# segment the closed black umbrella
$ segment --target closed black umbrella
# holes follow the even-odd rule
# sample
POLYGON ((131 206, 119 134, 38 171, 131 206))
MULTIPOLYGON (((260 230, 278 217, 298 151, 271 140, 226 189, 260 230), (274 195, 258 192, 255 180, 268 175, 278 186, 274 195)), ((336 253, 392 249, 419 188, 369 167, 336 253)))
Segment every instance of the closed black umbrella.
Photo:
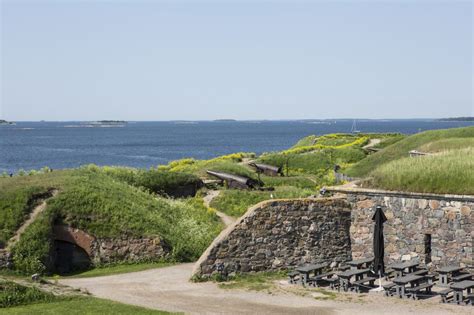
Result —
POLYGON ((381 207, 377 205, 375 213, 372 219, 375 223, 373 239, 374 261, 373 266, 375 274, 384 274, 384 241, 383 228, 383 224, 387 219, 383 212, 381 207))

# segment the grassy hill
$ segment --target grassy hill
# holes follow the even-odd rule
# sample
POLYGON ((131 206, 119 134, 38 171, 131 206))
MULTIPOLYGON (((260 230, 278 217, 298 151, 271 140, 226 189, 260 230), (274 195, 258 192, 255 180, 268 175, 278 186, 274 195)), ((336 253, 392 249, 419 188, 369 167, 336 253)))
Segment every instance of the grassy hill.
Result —
POLYGON ((450 150, 435 155, 413 158, 407 157, 384 164, 373 171, 370 175, 370 180, 366 183, 371 186, 392 190, 398 190, 429 193, 456 194, 467 194, 474 195, 474 147, 457 150, 450 150))
POLYGON ((429 131, 410 136, 393 144, 378 152, 369 156, 346 170, 348 174, 352 176, 366 178, 362 185, 366 186, 392 190, 398 190, 420 192, 459 194, 474 194, 474 127, 429 131), (413 158, 408 157, 408 151, 415 150, 432 154, 430 155, 413 158))
POLYGON ((47 263, 51 241, 51 230, 53 223, 64 223, 81 229, 97 237, 115 237, 123 235, 136 236, 160 236, 172 249, 172 259, 179 261, 192 261, 198 257, 223 228, 217 216, 203 205, 202 200, 191 198, 180 200, 174 200, 161 197, 152 194, 142 187, 136 187, 101 172, 85 168, 80 169, 0 179, 0 217, 8 219, 1 222, 3 244, 24 220, 34 200, 34 195, 54 188, 60 191, 57 196, 48 200, 48 207, 33 224, 29 226, 12 250, 15 266, 21 271, 30 273, 44 270, 47 263))
POLYGON ((423 146, 441 140, 456 138, 466 139, 468 141, 473 141, 468 139, 474 137, 474 127, 467 127, 463 128, 459 128, 427 131, 407 137, 387 147, 383 150, 369 156, 345 171, 348 175, 356 177, 363 177, 369 175, 372 170, 386 163, 408 156, 408 151, 419 149, 423 146))

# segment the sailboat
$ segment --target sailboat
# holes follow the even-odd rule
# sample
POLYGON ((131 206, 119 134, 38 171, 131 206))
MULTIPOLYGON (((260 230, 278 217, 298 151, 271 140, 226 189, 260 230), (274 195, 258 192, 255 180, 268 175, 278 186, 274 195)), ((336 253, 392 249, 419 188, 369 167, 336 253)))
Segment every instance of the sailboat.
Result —
POLYGON ((357 129, 357 127, 356 120, 353 120, 352 128, 351 129, 351 133, 356 134, 361 132, 361 131, 357 129))

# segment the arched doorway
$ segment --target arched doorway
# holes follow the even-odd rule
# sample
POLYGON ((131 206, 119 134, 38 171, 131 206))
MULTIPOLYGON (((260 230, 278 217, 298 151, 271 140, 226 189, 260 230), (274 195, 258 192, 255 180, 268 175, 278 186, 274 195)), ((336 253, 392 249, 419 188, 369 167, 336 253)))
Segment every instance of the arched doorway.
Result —
POLYGON ((58 274, 66 274, 75 272, 87 269, 91 266, 91 261, 89 256, 85 250, 79 246, 73 243, 67 241, 61 240, 55 240, 54 243, 53 254, 54 252, 54 271, 58 274))

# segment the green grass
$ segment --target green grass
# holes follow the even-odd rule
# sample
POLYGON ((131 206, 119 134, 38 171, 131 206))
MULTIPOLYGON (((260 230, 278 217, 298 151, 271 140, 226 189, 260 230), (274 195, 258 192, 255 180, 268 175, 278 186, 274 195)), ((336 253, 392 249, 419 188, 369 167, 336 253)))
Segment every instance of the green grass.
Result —
POLYGON ((176 196, 180 188, 189 186, 193 186, 199 188, 201 184, 201 180, 193 174, 178 172, 171 172, 152 168, 148 170, 125 167, 112 167, 108 166, 100 167, 92 164, 84 167, 91 172, 101 173, 133 186, 143 188, 151 192, 166 196, 176 196))
POLYGON ((378 152, 370 155, 345 171, 349 176, 359 177, 364 177, 369 175, 371 171, 386 163, 402 158, 407 156, 409 151, 420 148, 423 145, 439 140, 450 138, 474 138, 474 127, 467 127, 463 128, 457 128, 441 130, 436 130, 428 131, 410 136, 393 144, 378 152))
POLYGON ((5 247, 7 242, 15 233, 28 216, 31 211, 37 204, 37 200, 47 192, 47 188, 31 186, 33 187, 21 187, 20 189, 12 191, 8 190, 0 190, 0 248, 5 247))
POLYGON ((28 287, 20 285, 10 281, 6 281, 0 280, 0 309, 14 306, 27 304, 39 302, 49 302, 53 301, 57 299, 53 294, 46 293, 36 288, 28 287))
POLYGON ((262 155, 259 159, 260 162, 283 167, 284 174, 294 175, 309 174, 315 175, 319 177, 326 175, 328 171, 333 169, 334 165, 338 164, 342 166, 355 163, 365 158, 367 154, 359 147, 344 147, 346 148, 333 149, 323 149, 307 153, 299 154, 294 154, 272 153, 262 155))
POLYGON ((381 138, 381 142, 374 146, 372 147, 375 148, 382 149, 391 145, 405 138, 407 136, 400 134, 393 134, 393 135, 381 138))
POLYGON ((144 315, 157 315, 172 314, 167 312, 155 310, 119 303, 107 300, 89 297, 87 298, 83 298, 73 298, 54 301, 55 302, 33 304, 2 309, 0 313, 7 315, 28 315, 32 314, 51 315, 63 314, 80 315, 127 315, 131 314, 144 315))
POLYGON ((249 207, 265 200, 276 199, 299 198, 307 197, 315 193, 315 191, 310 189, 302 189, 291 186, 279 186, 273 191, 262 191, 240 190, 223 190, 219 196, 213 199, 210 205, 212 207, 231 216, 239 217, 245 213, 249 207))
POLYGON ((424 152, 429 152, 433 153, 451 150, 466 148, 470 147, 474 147, 474 137, 472 138, 456 138, 444 139, 428 143, 423 145, 418 148, 419 151, 424 152))
POLYGON ((113 265, 108 265, 102 266, 89 270, 75 274, 65 276, 57 277, 53 276, 48 278, 51 280, 62 278, 81 278, 98 277, 119 274, 135 272, 143 271, 152 269, 168 267, 174 264, 170 262, 152 262, 150 263, 143 263, 129 264, 125 263, 113 265))
POLYGON ((319 179, 317 176, 305 175, 299 175, 286 177, 279 177, 281 176, 275 177, 262 175, 261 180, 264 184, 267 187, 290 186, 298 188, 307 189, 312 189, 312 190, 316 189, 317 184, 319 179))
POLYGON ((243 165, 239 164, 245 158, 251 158, 255 157, 255 153, 243 153, 241 152, 218 157, 213 159, 207 160, 184 159, 170 162, 168 165, 161 165, 157 168, 160 170, 165 170, 173 172, 182 172, 194 174, 202 178, 214 178, 207 174, 205 170, 209 170, 225 172, 255 178, 255 173, 249 168, 243 165))
POLYGON ((273 281, 279 280, 286 279, 286 272, 282 271, 280 272, 264 272, 244 274, 239 274, 234 277, 228 281, 222 282, 219 283, 219 287, 225 289, 245 289, 255 291, 259 291, 271 289, 274 286, 273 281))
POLYGON ((454 150, 434 155, 414 158, 407 157, 384 164, 371 173, 371 180, 367 183, 371 186, 390 190, 399 190, 415 192, 453 194, 467 194, 474 195, 474 148, 467 148, 469 149, 454 150))

